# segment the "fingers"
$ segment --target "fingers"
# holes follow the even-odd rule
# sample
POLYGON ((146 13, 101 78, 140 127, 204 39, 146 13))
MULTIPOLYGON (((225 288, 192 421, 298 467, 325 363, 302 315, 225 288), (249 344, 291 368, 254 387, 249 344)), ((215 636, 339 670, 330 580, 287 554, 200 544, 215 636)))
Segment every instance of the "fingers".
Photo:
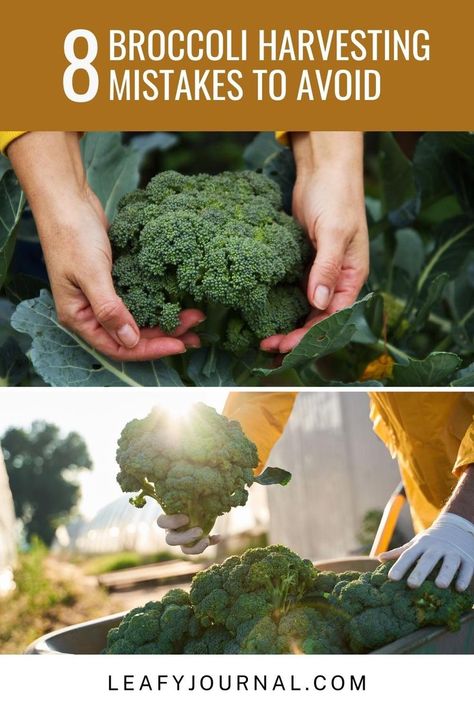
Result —
POLYGON ((90 276, 86 283, 80 284, 89 302, 93 312, 98 322, 119 346, 132 350, 138 343, 140 339, 140 332, 132 316, 121 299, 115 291, 111 275, 105 268, 97 274, 90 276))
POLYGON ((158 517, 157 522, 158 526, 165 529, 176 529, 186 525, 189 521, 188 516, 184 514, 180 514, 170 515, 163 514, 158 517))
POLYGON ((421 548, 416 545, 411 545, 401 554, 397 561, 389 571, 388 576, 391 580, 397 581, 402 579, 424 551, 419 549, 421 548))
POLYGON ((206 548, 219 542, 221 536, 215 535, 205 537, 192 546, 181 546, 181 549, 184 554, 191 555, 197 555, 203 553, 206 548))
POLYGON ((408 577, 407 582, 408 587, 413 588, 419 587, 433 570, 440 559, 439 551, 429 549, 422 554, 413 570, 408 577))
POLYGON ((407 550, 413 543, 410 541, 404 545, 385 552, 381 553, 378 557, 380 561, 385 562, 389 560, 393 560, 399 558, 403 552, 407 550))
POLYGON ((194 527, 185 531, 177 532, 179 531, 169 530, 165 539, 167 544, 173 546, 177 545, 181 546, 185 546, 196 541, 198 539, 200 539, 203 533, 202 529, 198 527, 194 527))
POLYGON ((187 333, 191 329, 202 323, 205 319, 205 315, 200 310, 194 309, 184 309, 179 315, 180 325, 170 334, 166 334, 163 330, 158 327, 154 327, 142 329, 142 335, 146 338, 153 338, 167 336, 180 337, 187 333))
POLYGON ((95 349, 113 360, 122 361, 147 361, 184 353, 187 348, 181 340, 170 337, 150 338, 141 338, 133 349, 121 346, 101 327, 96 323, 95 318, 86 322, 77 323, 74 328, 75 332, 95 349))
POLYGON ((448 588, 452 582, 461 562, 461 557, 456 553, 448 553, 444 558, 441 568, 435 580, 435 584, 440 588, 448 588))
POLYGON ((345 248, 345 242, 335 240, 332 235, 325 235, 322 237, 318 235, 317 246, 317 251, 315 259, 309 275, 307 291, 308 301, 316 308, 322 311, 326 310, 330 303, 334 292, 343 263, 345 248))
POLYGON ((473 577, 474 573, 474 566, 469 560, 465 559, 462 562, 459 574, 458 575, 455 587, 458 592, 462 592, 466 590, 469 586, 473 577))
POLYGON ((203 553, 209 545, 209 537, 204 537, 195 544, 191 546, 181 545, 181 549, 184 554, 191 555, 197 555, 203 553))

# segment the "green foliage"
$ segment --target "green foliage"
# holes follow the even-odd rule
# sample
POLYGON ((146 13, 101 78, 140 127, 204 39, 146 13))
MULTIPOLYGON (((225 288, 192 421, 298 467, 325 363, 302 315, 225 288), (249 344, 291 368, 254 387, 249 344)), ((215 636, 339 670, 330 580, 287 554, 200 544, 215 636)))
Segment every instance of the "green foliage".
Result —
POLYGON ((379 648, 425 626, 436 625, 455 630, 459 628, 461 616, 472 608, 473 598, 471 592, 459 593, 452 589, 438 589, 431 579, 415 590, 409 589, 405 581, 393 582, 386 577, 391 564, 380 565, 373 573, 345 572, 340 574, 317 571, 309 560, 304 560, 282 545, 248 550, 241 556, 234 556, 199 573, 193 579, 190 595, 177 589, 167 594, 161 603, 152 603, 128 613, 119 627, 109 633, 105 653, 263 654, 318 654, 363 653, 379 648), (167 624, 162 623, 169 609, 167 624))
POLYGON ((146 502, 145 497, 150 496, 158 502, 166 514, 186 514, 189 521, 185 528, 200 527, 206 536, 211 530, 217 517, 237 506, 245 505, 248 497, 248 488, 256 481, 263 484, 287 483, 291 475, 276 468, 260 481, 253 476, 253 469, 259 464, 256 446, 245 436, 239 423, 217 413, 213 408, 198 402, 180 418, 171 417, 166 409, 154 408, 147 417, 130 421, 122 431, 118 444, 117 459, 120 469, 117 479, 124 492, 139 492, 130 500, 135 506, 142 507, 146 502))
POLYGON ((18 182, 12 170, 8 170, 0 177, 0 288, 4 284, 14 248, 14 235, 24 207, 24 197, 18 182))
MULTIPOLYGON (((202 301, 208 318, 200 328, 204 347, 161 362, 126 365, 103 357, 58 324, 50 294, 28 289, 9 291, 14 276, 7 272, 3 294, 20 303, 12 319, 12 328, 0 320, 0 380, 2 384, 101 385, 295 386, 358 385, 413 386, 473 385, 474 345, 474 134, 465 133, 431 133, 421 135, 410 158, 404 155, 392 133, 370 135, 366 152, 366 202, 371 242, 371 271, 367 283, 354 307, 313 326, 301 344, 282 363, 258 350, 258 335, 272 326, 264 309, 239 313, 246 302, 218 308, 202 301), (394 367, 378 368, 379 358, 389 356, 394 367), (7 338, 18 340, 16 348, 7 338), (247 320, 255 327, 249 332, 247 320)), ((259 134, 242 151, 246 135, 176 134, 152 134, 132 137, 124 148, 119 133, 95 133, 86 135, 83 145, 88 177, 111 217, 116 214, 115 206, 125 193, 145 184, 159 170, 176 169, 190 174, 247 168, 277 183, 284 209, 289 213, 295 173, 291 151, 277 144, 272 133, 259 134), (222 150, 209 152, 210 143, 218 140, 222 150)), ((132 285, 124 283, 137 272, 132 259, 116 266, 116 279, 123 280, 123 291, 146 320, 155 292, 163 302, 163 325, 169 329, 176 324, 177 305, 194 305, 207 287, 199 277, 184 302, 178 297, 173 280, 156 276, 149 287, 151 302, 144 298, 142 274, 154 267, 156 254, 150 249, 132 285)), ((0 211, 6 226, 0 234, 0 274, 7 269, 24 200, 11 172, 5 171, 1 180, 0 211)), ((184 209, 189 229, 176 241, 192 245, 201 238, 193 229, 202 214, 198 193, 184 209)), ((244 281, 258 278, 248 267, 254 256, 235 247, 236 271, 244 281)), ((223 294, 223 280, 229 281, 225 266, 210 286, 210 295, 223 294)), ((280 325, 284 331, 282 312, 288 315, 286 297, 278 300, 280 325)), ((186 253, 189 280, 198 267, 186 253)), ((123 205, 121 212, 131 217, 141 210, 123 205)), ((176 255, 176 243, 172 240, 164 256, 176 255)), ((173 235, 173 222, 165 224, 167 236, 173 235)), ((292 257, 280 250, 277 263, 292 257)), ((229 239, 222 252, 228 256, 233 239, 229 239)), ((181 200, 179 194, 167 198, 175 205, 181 200)), ((119 219, 115 239, 121 240, 119 219)), ((224 212, 236 203, 229 199, 224 212)), ((254 291, 256 305, 262 292, 254 291)), ((138 204, 147 193, 138 193, 138 204)))
POLYGON ((29 429, 13 428, 8 429, 1 438, 1 443, 15 507, 16 516, 22 520, 28 539, 39 538, 49 546, 53 538, 58 522, 67 518, 76 504, 79 496, 79 486, 72 478, 73 473, 85 469, 90 469, 92 465, 85 443, 81 436, 74 432, 62 436, 57 426, 44 422, 34 422, 29 429))
POLYGON ((117 290, 141 327, 159 326, 166 332, 172 332, 179 324, 179 311, 186 306, 198 306, 205 311, 213 327, 207 338, 208 343, 220 342, 221 347, 232 352, 240 353, 258 344, 261 339, 278 332, 288 332, 297 326, 310 309, 298 285, 311 250, 299 226, 281 208, 281 196, 274 182, 254 172, 222 173, 216 176, 205 175, 185 176, 169 170, 156 176, 148 184, 146 190, 138 190, 122 198, 110 229, 110 237, 114 251, 114 279, 117 290))

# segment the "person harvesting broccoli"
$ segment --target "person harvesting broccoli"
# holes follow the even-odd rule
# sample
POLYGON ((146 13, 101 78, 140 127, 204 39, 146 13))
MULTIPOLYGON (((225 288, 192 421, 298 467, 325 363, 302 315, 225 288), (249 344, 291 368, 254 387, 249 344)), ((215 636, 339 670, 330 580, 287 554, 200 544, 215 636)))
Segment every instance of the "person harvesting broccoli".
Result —
POLYGON ((118 443, 117 459, 120 469, 117 480, 124 492, 137 492, 130 502, 139 508, 145 505, 147 496, 157 500, 165 513, 159 520, 161 526, 171 522, 167 542, 174 543, 178 537, 184 553, 197 553, 196 545, 203 550, 212 541, 209 536, 217 517, 237 506, 245 505, 248 498, 248 488, 255 482, 266 485, 276 483, 287 484, 292 475, 278 468, 269 468, 256 478, 253 473, 259 462, 256 446, 245 435, 239 423, 223 416, 203 403, 196 403, 183 418, 171 418, 165 408, 154 408, 146 418, 133 420, 124 427, 118 443))

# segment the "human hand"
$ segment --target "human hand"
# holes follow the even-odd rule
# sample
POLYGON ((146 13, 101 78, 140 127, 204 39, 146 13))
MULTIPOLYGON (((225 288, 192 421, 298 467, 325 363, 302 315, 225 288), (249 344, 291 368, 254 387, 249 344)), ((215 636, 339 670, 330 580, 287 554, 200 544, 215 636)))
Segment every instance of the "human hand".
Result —
POLYGON ((412 588, 417 588, 422 584, 438 563, 442 563, 441 568, 435 580, 435 584, 441 588, 448 588, 456 576, 455 588, 461 592, 468 588, 474 573, 474 525, 469 521, 455 514, 444 512, 436 520, 431 527, 404 545, 380 555, 379 559, 384 562, 397 559, 388 574, 391 580, 401 580, 409 570, 414 566, 407 580, 407 585, 412 588))
POLYGON ((208 546, 217 544, 221 537, 217 535, 211 536, 202 536, 203 532, 201 528, 196 527, 182 531, 177 530, 189 523, 188 517, 183 514, 167 515, 162 513, 157 520, 158 526, 166 530, 167 532, 165 540, 168 545, 175 546, 180 546, 183 553, 187 555, 194 555, 203 553, 208 546))
POLYGON ((352 305, 356 299, 368 275, 369 265, 368 231, 365 210, 362 163, 362 135, 357 133, 325 133, 292 134, 293 151, 297 168, 297 177, 293 192, 293 215, 304 228, 316 252, 314 261, 307 280, 307 298, 313 307, 304 325, 286 335, 276 334, 261 341, 262 350, 285 353, 293 349, 313 325, 339 310, 352 305))
POLYGON ((28 197, 39 233, 59 321, 66 328, 74 332, 95 349, 116 360, 127 361, 151 360, 184 352, 187 347, 198 347, 200 343, 198 334, 187 332, 205 319, 204 314, 196 309, 184 310, 180 317, 181 324, 172 335, 164 334, 159 328, 139 329, 133 317, 115 291, 112 279, 112 253, 107 231, 107 219, 100 202, 88 185, 81 159, 77 134, 32 132, 16 140, 9 150, 9 156, 28 197))

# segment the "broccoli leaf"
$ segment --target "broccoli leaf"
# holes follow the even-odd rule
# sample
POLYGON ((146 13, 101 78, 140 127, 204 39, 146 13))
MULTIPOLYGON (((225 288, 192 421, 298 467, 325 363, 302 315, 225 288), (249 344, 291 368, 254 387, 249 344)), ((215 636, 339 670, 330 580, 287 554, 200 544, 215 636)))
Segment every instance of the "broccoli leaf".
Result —
POLYGON ((14 233, 21 216, 25 202, 24 197, 16 177, 13 171, 9 170, 3 174, 0 180, 0 288, 5 280, 10 262, 13 255, 15 240, 14 233))
POLYGON ((401 386, 435 386, 448 385, 450 381, 462 363, 461 359, 456 354, 445 352, 435 352, 430 354, 427 358, 420 360, 410 358, 407 364, 396 363, 393 368, 393 378, 392 385, 401 386))
POLYGON ((139 165, 142 159, 142 153, 123 145, 120 132, 88 132, 81 142, 81 150, 87 177, 89 184, 100 200, 109 219, 115 214, 117 203, 124 194, 136 188, 139 181, 139 165))
POLYGON ((59 324, 51 295, 48 291, 42 290, 38 298, 20 302, 11 318, 11 324, 18 332, 27 334, 33 339, 29 355, 36 370, 47 383, 53 386, 181 386, 182 382, 176 372, 162 361, 152 361, 145 363, 134 363, 116 362, 100 354, 76 335, 59 324))
POLYGON ((281 468, 277 467, 267 467, 260 475, 254 478, 254 481, 262 485, 269 485, 278 484, 285 486, 289 483, 292 477, 291 473, 281 468))
POLYGON ((471 363, 469 366, 459 371, 456 375, 456 379, 449 383, 454 387, 459 387, 474 386, 474 363, 471 363))
POLYGON ((199 348, 190 355, 187 371, 188 376, 196 386, 207 387, 212 387, 216 386, 223 387, 236 385, 232 373, 233 367, 235 363, 234 359, 230 353, 217 349, 212 349, 213 357, 210 348, 199 348), (212 366, 209 370, 206 366, 212 357, 212 366))
POLYGON ((338 311, 310 328, 301 341, 283 360, 282 365, 274 369, 257 369, 256 373, 266 376, 284 372, 290 369, 298 367, 311 360, 315 360, 341 349, 351 341, 357 330, 357 321, 367 305, 373 299, 373 293, 368 295, 354 303, 351 307, 338 311))
POLYGON ((382 134, 381 138, 379 160, 384 204, 391 224, 397 227, 411 225, 419 209, 419 201, 414 180, 412 166, 409 160, 403 153, 392 133, 387 132, 382 134))

